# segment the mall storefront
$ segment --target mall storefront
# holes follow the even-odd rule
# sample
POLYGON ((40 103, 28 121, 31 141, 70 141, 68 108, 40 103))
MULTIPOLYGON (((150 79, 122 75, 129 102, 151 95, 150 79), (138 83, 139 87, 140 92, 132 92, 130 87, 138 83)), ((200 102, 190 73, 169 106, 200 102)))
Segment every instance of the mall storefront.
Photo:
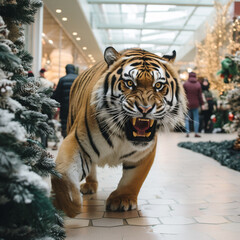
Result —
POLYGON ((39 71, 42 67, 46 69, 45 77, 49 80, 57 84, 59 80, 59 78, 65 75, 65 67, 67 64, 71 64, 75 65, 77 73, 81 72, 90 66, 85 57, 81 52, 81 50, 74 42, 61 25, 53 16, 47 8, 45 5, 36 15, 35 23, 31 26, 27 26, 25 30, 26 42, 26 49, 32 54, 33 58, 33 66, 32 70, 35 76, 39 76, 39 71))

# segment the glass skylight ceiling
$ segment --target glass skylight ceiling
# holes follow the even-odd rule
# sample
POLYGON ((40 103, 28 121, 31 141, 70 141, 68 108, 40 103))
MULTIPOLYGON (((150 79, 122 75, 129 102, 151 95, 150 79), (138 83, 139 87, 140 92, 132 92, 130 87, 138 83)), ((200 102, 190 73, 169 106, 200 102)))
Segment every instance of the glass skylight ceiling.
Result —
POLYGON ((160 54, 170 53, 174 49, 178 51, 187 43, 194 33, 204 21, 206 21, 207 17, 213 13, 213 6, 214 4, 212 0, 157 0, 121 0, 87 0, 90 6, 91 18, 91 24, 94 31, 100 38, 102 47, 113 46, 119 51, 131 47, 139 47, 160 54))

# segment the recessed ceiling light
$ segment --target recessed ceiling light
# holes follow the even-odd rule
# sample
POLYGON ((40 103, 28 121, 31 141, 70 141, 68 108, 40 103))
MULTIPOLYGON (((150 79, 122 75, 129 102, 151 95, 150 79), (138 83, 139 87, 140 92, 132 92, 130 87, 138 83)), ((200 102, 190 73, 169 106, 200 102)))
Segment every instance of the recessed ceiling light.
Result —
POLYGON ((89 53, 88 57, 92 57, 91 53, 90 55, 89 53))
POLYGON ((56 9, 57 14, 58 13, 61 13, 63 11, 60 9, 56 9))
POLYGON ((86 50, 87 50, 87 47, 84 47, 81 49, 86 50))
POLYGON ((45 37, 45 33, 42 33, 42 36, 45 37))
POLYGON ((77 32, 73 32, 72 35, 76 36, 77 34, 77 32))
POLYGON ((79 41, 82 39, 79 37, 77 37, 76 40, 79 41))
POLYGON ((63 21, 67 21, 68 20, 67 17, 63 17, 62 20, 63 21))
POLYGON ((53 44, 53 41, 51 39, 47 41, 50 42, 48 43, 53 44))

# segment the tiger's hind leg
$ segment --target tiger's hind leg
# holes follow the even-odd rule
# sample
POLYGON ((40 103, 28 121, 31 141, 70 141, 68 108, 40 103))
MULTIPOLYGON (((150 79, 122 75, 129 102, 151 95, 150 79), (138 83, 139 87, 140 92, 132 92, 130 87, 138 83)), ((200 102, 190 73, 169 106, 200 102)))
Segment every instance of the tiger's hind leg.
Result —
POLYGON ((80 190, 82 194, 91 194, 96 193, 98 185, 96 169, 96 165, 97 164, 93 163, 92 164, 91 170, 89 174, 86 178, 86 183, 81 184, 80 186, 80 190))
POLYGON ((53 203, 54 203, 55 207, 65 212, 67 216, 72 217, 76 216, 80 212, 81 202, 80 192, 80 188, 79 184, 81 180, 87 176, 91 168, 91 164, 86 165, 85 159, 83 158, 83 154, 81 154, 81 150, 74 133, 67 136, 64 140, 59 150, 58 155, 56 161, 56 169, 62 176, 61 178, 53 177, 52 178, 53 203))

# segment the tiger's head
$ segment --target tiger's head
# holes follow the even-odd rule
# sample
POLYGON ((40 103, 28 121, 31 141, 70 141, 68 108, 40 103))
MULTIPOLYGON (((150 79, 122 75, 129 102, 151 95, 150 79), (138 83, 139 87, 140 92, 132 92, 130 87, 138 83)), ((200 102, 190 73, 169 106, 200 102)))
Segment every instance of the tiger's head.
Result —
POLYGON ((104 122, 104 128, 113 134, 115 133, 119 135, 124 134, 133 144, 150 142, 154 137, 157 129, 161 127, 167 128, 171 127, 173 128, 183 123, 184 116, 186 112, 186 108, 185 95, 181 84, 171 65, 177 55, 174 50, 172 56, 166 55, 161 57, 141 49, 129 49, 119 53, 113 47, 108 47, 105 51, 104 56, 105 60, 108 65, 108 69, 95 89, 95 101, 99 120, 104 122))

